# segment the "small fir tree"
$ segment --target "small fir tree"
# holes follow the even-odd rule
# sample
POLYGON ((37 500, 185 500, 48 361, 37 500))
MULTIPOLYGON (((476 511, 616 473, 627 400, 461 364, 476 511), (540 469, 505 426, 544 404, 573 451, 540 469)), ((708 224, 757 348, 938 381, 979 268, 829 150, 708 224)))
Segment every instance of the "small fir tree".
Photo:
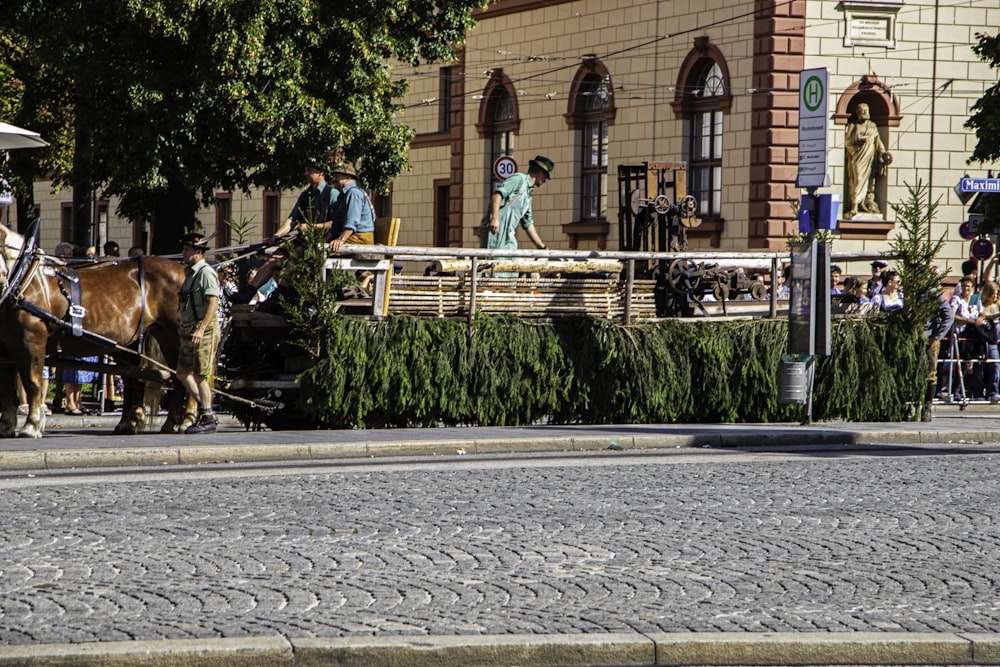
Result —
POLYGON ((891 246, 898 259, 904 297, 903 317, 912 328, 921 330, 938 309, 937 296, 942 287, 944 276, 933 263, 944 243, 944 234, 935 241, 931 237, 931 222, 937 212, 940 199, 928 204, 929 188, 919 179, 915 187, 906 182, 907 196, 902 202, 891 204, 902 231, 893 241, 891 246))

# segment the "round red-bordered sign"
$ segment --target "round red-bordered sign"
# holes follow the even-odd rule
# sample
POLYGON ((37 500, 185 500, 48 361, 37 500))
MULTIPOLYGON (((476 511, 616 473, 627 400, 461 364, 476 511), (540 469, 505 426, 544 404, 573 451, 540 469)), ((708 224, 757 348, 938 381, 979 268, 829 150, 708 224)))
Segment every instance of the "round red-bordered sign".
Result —
POLYGON ((960 224, 959 233, 962 238, 966 240, 971 240, 975 238, 976 234, 972 230, 970 225, 968 221, 965 221, 960 224))
POLYGON ((494 175, 497 179, 502 181, 517 172, 518 165, 515 159, 511 156, 504 155, 499 157, 494 161, 493 168, 494 175))
POLYGON ((985 238, 980 238, 972 242, 970 250, 970 255, 981 262, 987 260, 994 255, 994 246, 992 242, 985 238))

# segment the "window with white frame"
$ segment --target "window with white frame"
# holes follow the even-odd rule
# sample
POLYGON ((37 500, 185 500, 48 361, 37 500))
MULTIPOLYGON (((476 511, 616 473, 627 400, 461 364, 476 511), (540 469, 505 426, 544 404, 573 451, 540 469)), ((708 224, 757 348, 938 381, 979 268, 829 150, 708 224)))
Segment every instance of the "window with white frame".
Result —
POLYGON ((491 93, 489 100, 489 123, 487 135, 489 143, 489 159, 486 168, 488 173, 486 181, 490 184, 490 192, 495 189, 496 185, 492 167, 498 157, 514 155, 515 147, 516 111, 511 95, 504 86, 496 86, 491 93))
POLYGON ((703 218, 721 218, 723 135, 724 114, 718 101, 726 95, 723 75, 718 63, 707 58, 700 66, 685 95, 686 101, 689 143, 688 192, 697 198, 699 205, 699 216, 703 218))
POLYGON ((582 110, 580 121, 581 158, 580 175, 581 182, 580 221, 606 220, 607 215, 608 187, 607 178, 608 156, 608 123, 606 119, 605 112, 609 105, 609 95, 604 79, 596 74, 590 74, 584 81, 579 93, 582 97, 583 104, 577 107, 582 110))

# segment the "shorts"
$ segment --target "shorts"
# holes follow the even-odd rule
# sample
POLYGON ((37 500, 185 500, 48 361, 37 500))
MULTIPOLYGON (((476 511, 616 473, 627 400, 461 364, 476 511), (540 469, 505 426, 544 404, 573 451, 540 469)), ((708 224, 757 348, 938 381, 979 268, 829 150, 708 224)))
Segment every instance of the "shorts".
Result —
MULTIPOLYGON (((63 384, 70 384, 81 385, 94 382, 98 376, 96 372, 84 370, 63 369, 61 377, 63 384)), ((87 358, 70 357, 69 359, 84 361, 95 363, 99 361, 99 357, 85 357, 87 358)))
POLYGON ((213 323, 206 332, 199 344, 195 346, 192 342, 191 335, 196 327, 192 325, 182 325, 180 333, 180 350, 178 358, 176 372, 180 374, 192 373, 197 376, 209 379, 214 376, 216 360, 216 352, 220 338, 220 330, 217 323, 213 323))
POLYGON ((374 245, 374 232, 354 232, 347 240, 344 244, 361 244, 374 245))

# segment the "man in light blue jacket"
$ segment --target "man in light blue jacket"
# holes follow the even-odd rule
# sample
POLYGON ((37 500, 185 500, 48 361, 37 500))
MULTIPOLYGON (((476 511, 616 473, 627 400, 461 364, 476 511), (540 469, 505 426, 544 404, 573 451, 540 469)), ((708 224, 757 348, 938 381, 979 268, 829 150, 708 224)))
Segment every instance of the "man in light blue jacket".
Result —
POLYGON ((546 245, 534 228, 532 213, 532 191, 543 184, 550 178, 555 164, 546 157, 539 155, 530 161, 527 173, 515 173, 509 177, 492 193, 488 215, 484 217, 480 232, 480 247, 495 249, 517 249, 518 245, 516 235, 517 225, 523 227, 535 246, 540 249, 545 249, 546 245))

